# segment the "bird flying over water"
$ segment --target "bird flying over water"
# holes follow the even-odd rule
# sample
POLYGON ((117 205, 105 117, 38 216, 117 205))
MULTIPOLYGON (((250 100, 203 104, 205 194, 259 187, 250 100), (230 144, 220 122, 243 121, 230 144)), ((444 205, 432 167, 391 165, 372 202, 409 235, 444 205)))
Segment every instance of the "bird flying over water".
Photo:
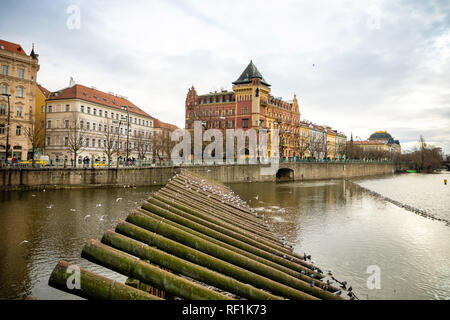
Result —
POLYGON ((84 218, 85 220, 89 218, 90 217, 92 216, 90 215, 86 215, 84 218))
POLYGON ((118 198, 117 197, 116 202, 120 202, 118 201, 122 200, 122 198, 118 198))
POLYGON ((26 244, 24 243, 29 243, 29 241, 25 240, 24 240, 18 245, 26 244))

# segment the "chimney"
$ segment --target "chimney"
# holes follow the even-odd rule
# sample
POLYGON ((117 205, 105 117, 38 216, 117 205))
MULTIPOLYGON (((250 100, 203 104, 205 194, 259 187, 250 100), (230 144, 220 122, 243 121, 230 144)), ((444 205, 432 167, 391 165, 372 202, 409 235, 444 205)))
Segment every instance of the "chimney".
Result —
POLYGON ((70 80, 69 87, 72 87, 76 84, 74 80, 73 81, 73 77, 70 77, 70 80))

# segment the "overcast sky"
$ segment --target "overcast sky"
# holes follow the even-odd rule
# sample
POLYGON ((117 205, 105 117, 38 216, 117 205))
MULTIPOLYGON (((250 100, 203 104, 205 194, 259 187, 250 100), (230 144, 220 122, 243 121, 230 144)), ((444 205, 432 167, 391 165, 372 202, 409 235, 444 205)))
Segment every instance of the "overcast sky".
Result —
POLYGON ((71 75, 77 83, 123 95, 154 117, 184 127, 184 104, 188 88, 193 85, 199 94, 222 89, 231 89, 231 82, 237 79, 251 59, 271 86, 273 95, 289 101, 296 92, 300 105, 301 117, 319 124, 325 124, 354 137, 365 139, 375 130, 386 130, 401 142, 403 149, 411 148, 422 134, 428 142, 443 147, 446 153, 450 153, 450 1, 317 1, 256 1, 236 0, 218 1, 64 1, 42 0, 38 1, 2 0, 0 14, 0 38, 19 44, 29 53, 33 41, 40 60, 39 83, 53 91, 67 86, 71 75))

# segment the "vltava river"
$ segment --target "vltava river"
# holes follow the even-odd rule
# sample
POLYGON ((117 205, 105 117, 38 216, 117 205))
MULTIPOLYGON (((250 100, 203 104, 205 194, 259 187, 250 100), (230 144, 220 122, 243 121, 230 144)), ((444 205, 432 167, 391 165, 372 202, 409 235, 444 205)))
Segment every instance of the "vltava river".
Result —
MULTIPOLYGON (((351 182, 337 180, 312 182, 236 184, 231 187, 260 212, 265 214, 265 218, 280 236, 285 235, 287 240, 295 246, 294 252, 311 254, 313 262, 326 269, 331 269, 337 279, 348 281, 361 299, 450 299, 450 227, 439 221, 433 221, 397 206, 365 191, 351 182), (379 290, 374 277, 379 274, 379 290)), ((450 173, 423 175, 391 175, 373 179, 360 180, 356 182, 389 198, 406 203, 448 218, 450 210, 450 185, 443 185, 444 177, 450 182, 450 173)))
MULTIPOLYGON (((424 218, 373 195, 351 182, 337 180, 312 182, 232 184, 233 190, 260 212, 265 214, 265 218, 276 233, 295 245, 295 251, 300 254, 306 252, 312 255, 312 260, 326 270, 331 268, 336 278, 350 282, 360 299, 444 299, 450 297, 450 228, 443 223, 424 218), (377 275, 374 268, 379 271, 379 289, 367 287, 367 279, 377 275)), ((19 299, 31 296, 41 299, 78 299, 74 296, 49 287, 47 282, 51 272, 59 260, 64 259, 99 273, 123 281, 125 277, 81 259, 81 249, 90 238, 100 239, 107 229, 111 229, 156 188, 103 189, 17 192, 0 193, 0 299, 19 299)), ((420 199, 412 193, 431 193, 420 203, 411 203, 422 209, 435 210, 443 214, 450 208, 449 185, 444 188, 442 175, 399 175, 355 181, 363 186, 396 200, 420 199)))

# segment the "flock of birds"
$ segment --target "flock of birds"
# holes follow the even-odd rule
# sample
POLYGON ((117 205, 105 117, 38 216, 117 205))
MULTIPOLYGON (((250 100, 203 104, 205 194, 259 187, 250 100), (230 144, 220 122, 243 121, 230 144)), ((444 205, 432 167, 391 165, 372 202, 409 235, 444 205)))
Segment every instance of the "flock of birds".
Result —
MULTIPOLYGON (((209 184, 203 178, 198 184, 198 181, 192 181, 183 177, 187 180, 184 181, 184 187, 188 190, 198 192, 202 191, 211 193, 214 195, 219 196, 223 204, 226 202, 236 205, 238 207, 242 207, 248 209, 254 216, 261 218, 266 226, 268 226, 268 222, 265 218, 264 213, 259 214, 255 209, 249 206, 247 202, 243 200, 231 190, 229 191, 225 191, 214 187, 209 184)), ((332 270, 327 270, 327 276, 331 277, 331 280, 327 279, 325 284, 321 285, 323 290, 327 290, 329 286, 335 283, 339 284, 341 289, 333 293, 338 296, 342 295, 346 290, 350 300, 358 299, 354 293, 352 286, 347 286, 347 281, 340 281, 333 277, 332 270)), ((304 253, 303 257, 304 261, 309 261, 314 267, 313 272, 323 274, 323 272, 320 268, 316 267, 311 259, 311 255, 304 253)), ((288 243, 285 237, 281 237, 282 245, 293 250, 294 246, 288 243)), ((314 280, 310 284, 312 288, 316 285, 314 280)), ((259 200, 259 195, 257 195, 252 198, 259 200)), ((301 275, 305 275, 305 271, 301 271, 301 275)), ((311 274, 310 277, 315 278, 315 274, 311 274)), ((283 258, 288 259, 287 255, 283 255, 283 258)), ((177 178, 178 174, 173 178, 173 179, 177 178)), ((293 262, 293 257, 289 259, 293 262)), ((170 178, 168 182, 173 181, 170 178)))
MULTIPOLYGON (((30 244, 30 241, 26 240, 24 240, 18 244, 21 246, 26 244, 30 244)), ((85 221, 86 221, 93 216, 90 214, 88 214, 83 217, 84 222, 85 221)), ((105 221, 107 217, 107 215, 103 215, 99 217, 99 221, 105 221)), ((136 189, 136 186, 128 185, 124 185, 124 188, 132 188, 136 189)), ((45 206, 48 209, 52 209, 54 206, 54 204, 49 204, 45 206)), ((115 203, 116 203, 120 202, 123 198, 121 197, 119 197, 115 199, 115 203)), ((99 203, 94 207, 99 208, 103 206, 101 205, 103 204, 99 203)), ((70 208, 69 211, 72 212, 76 212, 77 210, 73 208, 70 208)), ((38 196, 35 194, 30 195, 33 197, 34 197, 38 196)), ((46 192, 45 188, 44 190, 43 188, 42 192, 46 192)), ((134 203, 137 204, 137 202, 134 203)))
MULTIPOLYGON (((207 192, 219 197, 222 203, 226 202, 235 205, 235 206, 244 208, 251 212, 253 215, 263 220, 265 226, 268 226, 268 222, 265 218, 264 213, 259 214, 254 208, 250 207, 248 203, 240 198, 240 197, 231 190, 221 189, 214 187, 208 183, 203 179, 200 183, 187 179, 184 183, 185 189, 200 192, 200 191, 207 192)), ((340 281, 334 278, 331 270, 327 270, 327 276, 330 276, 333 281, 327 279, 325 284, 321 288, 327 290, 329 286, 336 282, 340 285, 341 290, 336 291, 334 295, 341 296, 345 289, 351 301, 357 299, 353 291, 352 285, 347 288, 347 281, 340 281)), ((303 258, 304 262, 309 261, 313 266, 313 272, 323 274, 323 271, 319 268, 314 266, 314 263, 311 259, 311 255, 304 253, 303 258)), ((281 237, 282 245, 293 250, 294 246, 288 243, 285 237, 281 237)), ((88 213, 84 218, 85 221, 92 217, 88 213)), ((25 240, 18 245, 23 245, 29 243, 29 241, 25 240)), ((115 199, 116 203, 120 202, 123 198, 119 197, 115 199)), ((104 221, 107 215, 102 215, 99 220, 104 221)), ((53 204, 49 204, 46 209, 53 209, 53 204)), ((315 286, 315 282, 313 279, 310 284, 313 288, 315 286)), ((96 208, 102 207, 101 203, 96 204, 96 208)), ((259 195, 255 195, 254 199, 259 200, 259 195)), ((309 276, 314 279, 315 275, 314 273, 309 276)), ((123 188, 129 187, 136 188, 136 187, 128 185, 123 188)), ((301 271, 301 275, 305 275, 305 271, 301 271)), ((287 255, 283 255, 283 258, 288 259, 287 255)), ((74 213, 77 209, 70 209, 74 213)), ((173 179, 177 178, 178 174, 173 178, 173 179)), ((209 193, 207 197, 211 197, 209 193)), ((294 258, 290 258, 292 262, 294 258)), ((169 182, 173 180, 170 178, 169 182)), ((32 196, 35 197, 34 193, 32 196)))

